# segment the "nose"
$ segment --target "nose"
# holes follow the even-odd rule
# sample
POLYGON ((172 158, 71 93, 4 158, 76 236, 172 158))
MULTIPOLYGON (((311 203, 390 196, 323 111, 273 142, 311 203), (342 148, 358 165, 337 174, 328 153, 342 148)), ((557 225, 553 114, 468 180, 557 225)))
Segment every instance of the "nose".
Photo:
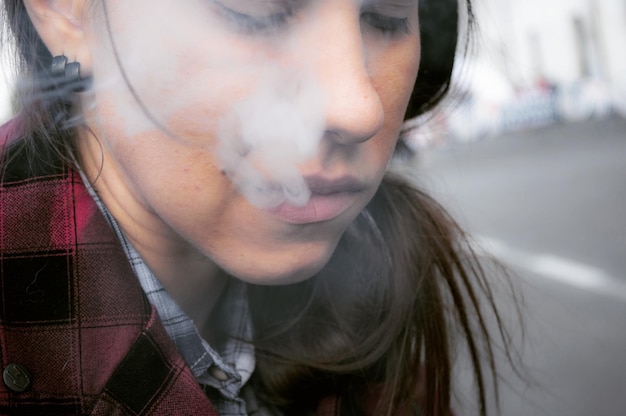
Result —
POLYGON ((342 145, 356 144, 369 140, 382 128, 384 121, 384 111, 380 96, 373 83, 369 73, 366 58, 366 53, 361 32, 358 6, 355 11, 345 6, 342 13, 338 10, 342 6, 333 8, 320 19, 321 26, 314 41, 316 45, 314 57, 315 70, 325 96, 326 138, 342 145))

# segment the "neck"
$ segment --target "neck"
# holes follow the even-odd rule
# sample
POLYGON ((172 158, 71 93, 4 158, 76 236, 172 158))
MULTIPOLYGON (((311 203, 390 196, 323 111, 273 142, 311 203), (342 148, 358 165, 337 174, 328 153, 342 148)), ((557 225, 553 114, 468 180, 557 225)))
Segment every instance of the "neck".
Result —
POLYGON ((86 176, 127 238, 159 281, 181 308, 194 322, 204 336, 210 337, 209 323, 211 315, 225 288, 229 278, 216 264, 187 241, 164 222, 126 183, 114 168, 107 163, 111 158, 100 156, 107 151, 98 146, 94 149, 90 148, 94 141, 87 140, 81 142, 79 153, 81 166, 86 176))
POLYGON ((228 282, 229 277, 211 261, 197 252, 177 251, 173 248, 168 249, 169 241, 162 244, 158 243, 156 238, 150 238, 148 234, 143 234, 148 238, 140 239, 131 235, 120 225, 142 258, 166 290, 183 310, 193 321, 206 338, 210 338, 208 322, 228 282))

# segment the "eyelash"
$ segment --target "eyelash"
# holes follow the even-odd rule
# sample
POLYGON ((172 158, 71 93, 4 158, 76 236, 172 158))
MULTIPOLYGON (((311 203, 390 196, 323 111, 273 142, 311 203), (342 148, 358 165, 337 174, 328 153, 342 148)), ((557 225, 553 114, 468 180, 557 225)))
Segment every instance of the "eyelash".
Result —
POLYGON ((361 19, 367 24, 385 34, 393 36, 410 34, 409 19, 407 18, 397 18, 370 12, 365 12, 361 14, 361 19))
MULTIPOLYGON (((235 25, 238 30, 246 34, 254 34, 273 33, 287 26, 296 12, 296 8, 290 8, 284 12, 267 16, 252 16, 237 12, 220 4, 220 9, 223 14, 231 24, 235 25)), ((397 18, 367 11, 362 13, 360 17, 366 24, 386 35, 395 36, 410 34, 409 18, 397 18)))
POLYGON ((237 30, 247 34, 269 33, 274 32, 288 24, 294 13, 291 9, 282 13, 275 14, 267 16, 253 16, 240 13, 222 6, 221 8, 224 16, 228 19, 229 22, 236 26, 237 30))

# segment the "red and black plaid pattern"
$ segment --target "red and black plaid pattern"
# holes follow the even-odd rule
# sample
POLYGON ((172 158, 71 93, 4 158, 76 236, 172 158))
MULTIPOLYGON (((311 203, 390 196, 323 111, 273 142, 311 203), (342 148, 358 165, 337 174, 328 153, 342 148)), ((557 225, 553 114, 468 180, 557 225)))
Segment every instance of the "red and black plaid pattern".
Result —
POLYGON ((78 174, 53 162, 41 164, 38 171, 27 171, 18 141, 6 150, 11 153, 1 170, 4 176, 0 189, 0 363, 3 370, 11 364, 20 364, 32 374, 32 383, 26 391, 16 393, 0 381, 0 414, 64 415, 79 414, 108 415, 218 415, 171 342, 138 283, 116 238, 87 192, 78 174))

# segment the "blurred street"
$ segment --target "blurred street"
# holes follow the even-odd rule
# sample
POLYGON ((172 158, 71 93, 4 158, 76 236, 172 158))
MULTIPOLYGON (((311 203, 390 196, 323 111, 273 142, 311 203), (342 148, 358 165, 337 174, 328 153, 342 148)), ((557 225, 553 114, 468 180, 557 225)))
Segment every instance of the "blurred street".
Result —
POLYGON ((534 379, 529 386, 512 379, 510 387, 503 386, 501 415, 506 416, 626 416, 626 119, 611 118, 607 120, 554 126, 527 132, 508 133, 504 136, 472 143, 421 151, 415 161, 415 175, 476 237, 482 246, 505 262, 513 270, 515 283, 523 290, 526 317, 526 336, 520 347, 528 371, 534 379))

